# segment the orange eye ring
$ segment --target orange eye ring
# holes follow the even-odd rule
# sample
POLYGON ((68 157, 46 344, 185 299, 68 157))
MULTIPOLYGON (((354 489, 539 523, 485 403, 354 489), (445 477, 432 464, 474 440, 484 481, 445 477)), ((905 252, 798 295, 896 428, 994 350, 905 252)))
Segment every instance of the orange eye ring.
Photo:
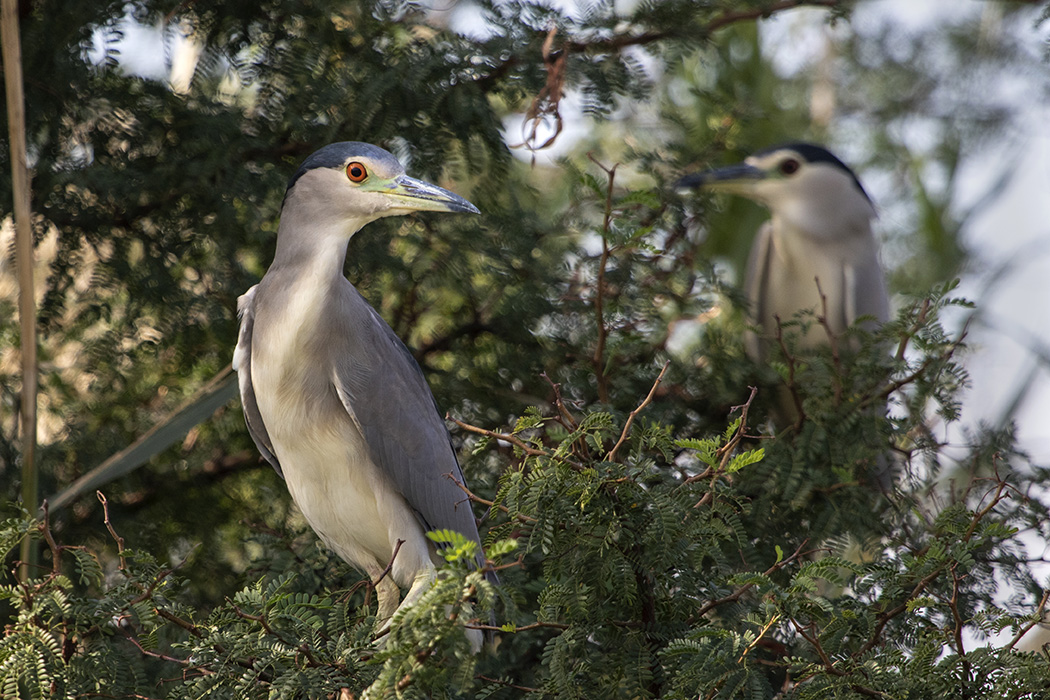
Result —
POLYGON ((360 183, 368 178, 368 171, 364 164, 356 161, 349 163, 346 167, 346 175, 351 182, 360 183))

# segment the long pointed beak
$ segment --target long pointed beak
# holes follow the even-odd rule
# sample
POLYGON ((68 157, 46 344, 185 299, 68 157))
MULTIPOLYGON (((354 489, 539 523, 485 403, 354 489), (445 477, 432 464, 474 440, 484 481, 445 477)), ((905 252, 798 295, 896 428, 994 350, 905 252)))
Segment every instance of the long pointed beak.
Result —
POLYGON ((403 175, 396 180, 393 185, 382 192, 396 201, 395 208, 407 211, 432 211, 479 214, 479 210, 467 200, 452 192, 427 182, 403 175))
POLYGON ((742 192, 749 191, 752 185, 756 182, 766 178, 766 172, 760 169, 745 163, 734 165, 684 176, 675 183, 675 190, 684 190, 705 187, 721 191, 734 192, 742 192))

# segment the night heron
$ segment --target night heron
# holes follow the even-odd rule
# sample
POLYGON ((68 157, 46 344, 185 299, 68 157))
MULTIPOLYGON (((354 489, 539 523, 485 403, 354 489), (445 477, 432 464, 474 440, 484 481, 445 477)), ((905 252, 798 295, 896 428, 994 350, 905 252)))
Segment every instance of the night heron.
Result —
MULTIPOLYGON (((779 323, 789 321, 800 311, 809 310, 825 316, 829 330, 837 336, 863 316, 882 323, 888 318, 889 302, 871 221, 876 215, 875 208, 856 175, 839 159, 821 146, 804 143, 790 143, 758 152, 736 165, 687 176, 679 181, 679 187, 700 187, 741 195, 761 203, 771 211, 771 219, 762 226, 752 247, 744 286, 751 305, 751 321, 772 337, 779 323)), ((802 348, 828 343, 826 329, 812 323, 798 341, 802 348)), ((749 340, 749 350, 754 357, 760 355, 758 339, 749 340)))
POLYGON ((401 606, 412 605, 433 581, 438 554, 424 533, 448 528, 477 543, 477 566, 484 565, 477 525, 463 490, 452 480, 464 481, 445 425, 419 366, 397 336, 342 274, 349 240, 362 227, 378 218, 420 211, 479 213, 470 202, 445 189, 408 177, 395 156, 366 143, 342 142, 324 147, 307 158, 289 181, 282 207, 274 261, 262 279, 239 299, 240 332, 234 358, 248 430, 259 450, 285 480, 296 504, 320 539, 344 560, 365 572, 377 587, 378 623, 385 627, 399 606, 399 586, 409 588, 401 606))
MULTIPOLYGON (((776 334, 780 324, 807 310, 825 319, 827 328, 812 322, 797 337, 798 347, 807 348, 829 343, 828 330, 836 337, 862 318, 867 329, 888 319, 889 301, 871 222, 877 212, 856 175, 842 161, 821 146, 805 143, 789 143, 757 152, 740 164, 687 176, 679 180, 678 187, 701 187, 745 196, 768 207, 772 217, 760 228, 749 257, 745 282, 752 324, 760 327, 767 338, 776 334)), ((879 454, 871 474, 874 481, 884 492, 892 486, 893 461, 885 454, 879 454)), ((798 418, 794 400, 781 395, 778 424, 791 423, 798 418)), ((754 359, 761 357, 763 340, 748 334, 748 352, 754 359)))

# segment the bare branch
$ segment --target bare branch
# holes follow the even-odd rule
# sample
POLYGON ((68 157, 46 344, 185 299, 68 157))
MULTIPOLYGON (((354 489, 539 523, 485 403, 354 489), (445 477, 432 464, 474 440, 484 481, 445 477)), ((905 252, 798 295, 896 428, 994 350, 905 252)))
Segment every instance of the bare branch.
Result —
MULTIPOLYGON (((755 583, 747 583, 742 586, 732 593, 724 597, 707 602, 691 617, 690 623, 704 615, 711 610, 719 606, 739 600, 747 591, 754 587, 755 583)), ((768 577, 777 571, 792 563, 804 554, 809 553, 802 550, 809 542, 806 538, 791 555, 775 563, 766 570, 763 575, 768 577)))
POLYGON ((560 416, 565 427, 572 431, 576 430, 579 426, 578 422, 565 405, 563 401, 560 388, 561 384, 554 382, 545 371, 540 376, 549 383, 555 396, 555 406, 558 410, 560 416))
POLYGON ((1022 638, 1037 625, 1042 624, 1045 620, 1046 609, 1047 603, 1050 598, 1050 589, 1044 591, 1044 593, 1036 609, 1035 618, 1019 630, 1018 632, 1004 648, 1008 650, 1013 649, 1022 638))
POLYGON ((109 533, 117 544, 119 561, 119 570, 126 573, 126 560, 124 554, 124 540, 116 532, 111 522, 108 507, 108 502, 104 494, 100 491, 96 491, 96 495, 103 507, 104 513, 104 523, 109 533))
POLYGON ((371 581, 371 588, 375 588, 384 578, 390 574, 396 558, 400 549, 405 542, 405 540, 397 539, 394 550, 388 563, 379 576, 373 581, 371 581))
MULTIPOLYGON (((483 498, 473 493, 463 482, 458 479, 450 472, 443 475, 452 480, 467 496, 470 501, 477 502, 490 508, 494 507, 505 513, 510 514, 510 510, 505 506, 483 498)), ((518 520, 524 523, 535 523, 536 519, 518 512, 516 516, 518 520)))
POLYGON ((805 420, 805 413, 801 397, 799 393, 795 379, 797 367, 795 356, 789 350, 784 340, 782 324, 779 315, 774 315, 776 326, 775 337, 787 363, 788 376, 785 382, 795 407, 797 416, 793 427, 796 432, 800 430, 805 420))
POLYGON ((637 416, 650 404, 670 365, 669 359, 664 364, 659 374, 645 398, 629 415, 626 421, 618 441, 606 456, 605 461, 615 461, 616 455, 619 449, 627 439, 630 430, 637 416))
POLYGON ((510 443, 522 450, 526 455, 545 457, 561 461, 577 469, 582 469, 582 465, 577 462, 532 446, 525 442, 515 435, 506 433, 500 433, 472 425, 451 417, 450 414, 446 414, 446 419, 451 421, 459 427, 470 432, 510 443))
POLYGON ((506 687, 530 693, 542 693, 541 689, 518 685, 505 681, 479 674, 475 676, 476 679, 497 684, 506 687))
POLYGON ((730 410, 730 414, 739 409, 741 413, 740 423, 738 428, 730 439, 717 453, 720 459, 720 469, 724 471, 732 454, 746 435, 748 415, 751 405, 758 393, 757 387, 751 386, 748 399, 741 405, 733 406, 730 410))
POLYGON ((828 318, 828 306, 827 297, 823 291, 818 277, 813 277, 821 300, 821 313, 817 318, 818 323, 822 326, 827 337, 833 364, 835 370, 832 376, 834 384, 834 406, 840 406, 842 399, 843 392, 842 379, 843 373, 839 348, 839 337, 831 328, 828 318))
MULTIPOLYGON (((701 31, 701 35, 705 37, 728 26, 745 21, 750 21, 769 17, 776 13, 805 6, 835 8, 842 4, 842 0, 784 0, 762 8, 725 12, 711 20, 701 31)), ((575 52, 615 52, 631 46, 641 46, 672 38, 696 38, 694 32, 688 37, 684 36, 682 29, 676 29, 659 32, 648 32, 632 35, 623 34, 614 36, 608 39, 591 42, 569 42, 566 46, 567 50, 575 52)))
POLYGON ((44 536, 52 555, 52 575, 57 575, 61 573, 61 553, 64 547, 59 546, 55 540, 51 531, 49 517, 49 505, 46 498, 42 504, 43 517, 38 524, 38 528, 44 536))
POLYGON ((605 276, 611 252, 608 240, 611 232, 613 192, 617 163, 610 168, 597 161, 592 154, 588 154, 588 158, 606 173, 608 179, 602 233, 602 251, 599 261, 598 273, 594 303, 598 336, 592 359, 597 382, 599 401, 607 404, 609 400, 608 383, 604 369, 605 359, 604 355, 608 332, 605 326, 604 312, 605 276))

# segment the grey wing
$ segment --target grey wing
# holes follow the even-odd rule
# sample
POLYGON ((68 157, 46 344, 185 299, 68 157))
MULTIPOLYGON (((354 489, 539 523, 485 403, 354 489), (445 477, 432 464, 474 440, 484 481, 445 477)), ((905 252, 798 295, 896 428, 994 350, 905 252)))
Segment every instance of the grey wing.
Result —
MULTIPOLYGON (((334 380, 339 398, 362 432, 373 461, 415 511, 427 530, 448 529, 458 532, 480 544, 480 539, 471 506, 464 492, 448 475, 465 483, 444 423, 432 394, 415 360, 394 332, 353 288, 347 284, 348 296, 343 299, 347 313, 338 317, 354 319, 333 341, 340 344, 334 380)), ((484 562, 479 545, 478 562, 484 562)))
MULTIPOLYGON (((762 324, 767 315, 769 307, 769 298, 768 282, 770 275, 771 256, 773 252, 772 235, 772 221, 767 221, 759 229, 749 255, 745 276, 744 288, 750 304, 748 318, 750 323, 757 326, 762 324)), ((754 332, 747 332, 745 339, 747 352, 754 360, 761 356, 760 340, 754 332)))
POLYGON ((847 324, 851 325, 863 316, 873 317, 879 323, 885 322, 889 316, 889 300, 886 288, 884 274, 876 256, 874 254, 857 264, 846 264, 844 268, 844 287, 847 297, 845 310, 847 324))
POLYGON ((251 369, 251 350, 254 320, 254 297, 259 285, 255 285, 238 299, 238 315, 240 322, 238 340, 233 359, 233 367, 237 374, 243 410, 249 433, 263 457, 272 465, 278 474, 283 478, 283 473, 262 419, 258 406, 252 382, 251 369))

